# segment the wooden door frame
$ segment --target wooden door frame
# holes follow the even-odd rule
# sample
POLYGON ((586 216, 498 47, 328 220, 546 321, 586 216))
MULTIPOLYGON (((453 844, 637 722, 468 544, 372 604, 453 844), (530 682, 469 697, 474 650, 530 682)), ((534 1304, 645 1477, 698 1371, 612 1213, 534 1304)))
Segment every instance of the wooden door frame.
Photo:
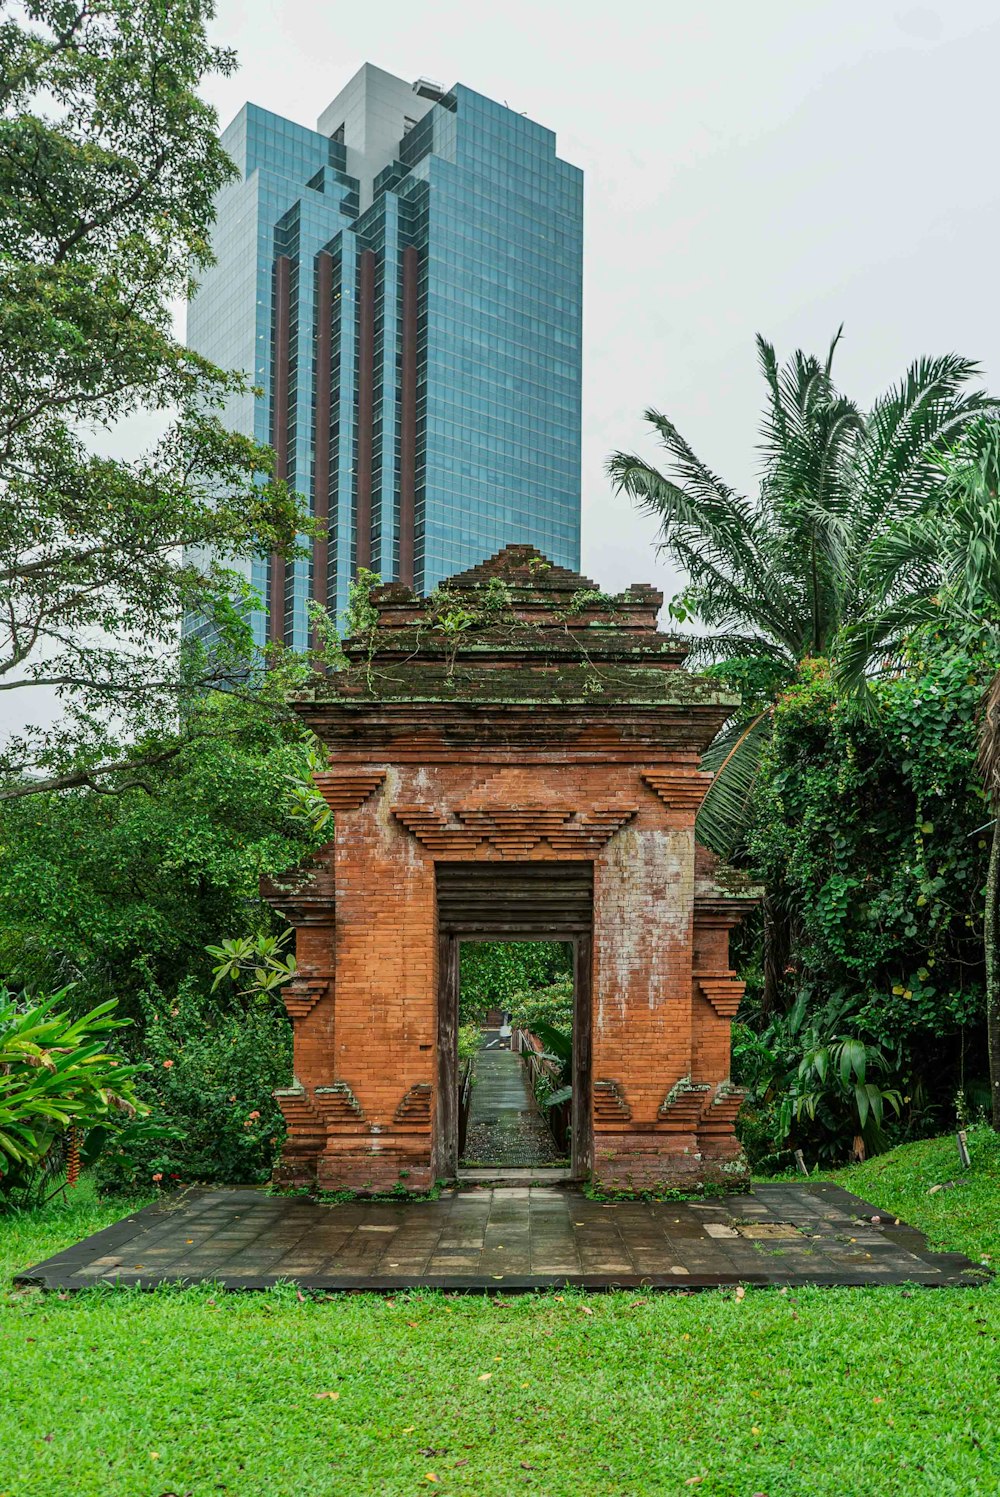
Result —
POLYGON ((458 1162, 458 1067, 457 1040, 460 976, 459 967, 460 937, 453 933, 440 932, 438 938, 438 986, 436 1035, 437 1075, 435 1122, 432 1157, 435 1178, 449 1180, 457 1178, 458 1162))
POLYGON ((433 1159, 436 1179, 456 1179, 458 1171, 458 1069, 457 1038, 460 992, 460 945, 461 941, 512 940, 536 943, 546 941, 571 943, 573 950, 573 1035, 571 1141, 571 1176, 574 1181, 589 1179, 593 1164, 592 1091, 592 935, 574 932, 511 934, 508 930, 492 935, 479 929, 466 935, 460 931, 438 932, 437 1066, 437 1087, 433 1159))
POLYGON ((574 1181, 590 1180, 593 1166, 592 1087, 592 980, 593 938, 591 934, 573 936, 573 1026, 571 1142, 571 1173, 574 1181))

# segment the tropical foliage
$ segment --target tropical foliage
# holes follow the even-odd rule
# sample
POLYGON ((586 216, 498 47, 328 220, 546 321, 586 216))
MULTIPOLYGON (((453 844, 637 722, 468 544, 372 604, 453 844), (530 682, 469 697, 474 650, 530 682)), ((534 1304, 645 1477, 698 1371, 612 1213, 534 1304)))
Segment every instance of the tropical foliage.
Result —
POLYGON ((115 1005, 111 1000, 74 1019, 65 1012, 66 990, 60 990, 32 1004, 21 1003, 7 988, 0 988, 0 1197, 26 1187, 70 1129, 81 1131, 115 1120, 130 1119, 145 1110, 136 1096, 136 1079, 141 1067, 126 1064, 106 1048, 110 1036, 123 1025, 114 1015, 115 1005))
POLYGON ((126 1191, 206 1180, 228 1183, 261 1183, 267 1180, 284 1136, 284 1122, 272 1091, 291 1082, 291 1030, 282 1005, 266 995, 225 1004, 188 979, 167 994, 149 986, 140 994, 143 1054, 149 1066, 137 1082, 137 1093, 148 1110, 148 1120, 155 1130, 109 1142, 97 1163, 98 1178, 103 1186, 126 1191))
POLYGON ((481 1021, 489 1009, 511 1010, 519 995, 536 991, 570 975, 572 967, 571 947, 567 943, 545 942, 468 942, 460 944, 460 1009, 463 1022, 481 1021))
POLYGON ((532 1032, 544 1047, 538 1057, 549 1064, 548 1068, 541 1073, 535 1091, 536 1098, 544 1107, 553 1108, 569 1101, 572 1096, 573 1056, 572 1033, 536 1018, 532 1032))
POLYGON ((692 636, 693 661, 710 666, 741 691, 742 706, 711 749, 704 763, 719 772, 699 816, 699 836, 715 851, 730 856, 740 845, 747 826, 749 800, 778 694, 795 681, 804 659, 828 657, 843 629, 862 624, 883 602, 879 543, 890 524, 920 514, 941 482, 938 456, 959 437, 969 420, 993 405, 982 391, 967 388, 979 373, 977 364, 954 355, 921 359, 866 412, 838 390, 831 371, 839 332, 824 361, 798 351, 782 366, 770 344, 758 337, 758 354, 767 394, 761 429, 762 468, 758 493, 753 499, 739 494, 697 457, 674 424, 656 409, 645 412, 669 460, 663 471, 638 455, 617 452, 607 466, 615 486, 660 522, 659 548, 688 575, 688 584, 673 606, 675 617, 699 621, 708 631, 692 636))
POLYGON ((310 746, 299 733, 236 699, 222 698, 199 709, 226 719, 195 747, 190 743, 143 787, 108 796, 80 788, 9 801, 0 808, 0 970, 10 985, 37 992, 72 981, 65 1000, 76 1015, 117 996, 118 1011, 133 1021, 118 1040, 126 1059, 148 1061, 153 1069, 137 1074, 135 1092, 149 1110, 147 1117, 103 1140, 95 1129, 87 1136, 105 1147, 97 1167, 102 1181, 120 1187, 194 1179, 265 1179, 284 1126, 270 1091, 290 1081, 290 1026, 273 981, 257 993, 256 968, 280 962, 287 982, 295 960, 258 891, 261 874, 279 874, 303 860, 327 835, 301 806, 302 779, 310 762, 310 746), (212 982, 219 959, 208 950, 224 934, 237 968, 212 982))
MULTIPOLYGON (((212 986, 214 961, 205 948, 222 936, 239 940, 272 934, 272 915, 259 896, 259 878, 294 867, 328 835, 302 814, 296 792, 309 761, 309 748, 294 725, 283 726, 238 700, 222 697, 198 710, 216 721, 197 745, 190 743, 142 787, 109 797, 81 789, 30 797, 0 805, 0 975, 11 985, 41 991, 73 981, 72 1002, 81 1008, 117 997, 122 1012, 138 1021, 124 1041, 134 1047, 142 1041, 141 993, 151 989, 171 995, 188 979, 207 992, 212 986)), ((228 982, 217 993, 220 1008, 230 1003, 232 988, 228 982)))
MULTIPOLYGON (((983 926, 980 893, 988 861, 987 817, 976 768, 976 715, 981 694, 999 659, 980 630, 963 647, 924 631, 909 647, 899 675, 873 684, 873 712, 860 715, 823 662, 814 663, 776 705, 773 734, 762 758, 747 851, 757 876, 766 881, 788 936, 777 987, 764 994, 760 980, 761 947, 745 940, 741 958, 753 976, 741 1015, 744 1025, 738 1076, 753 1091, 755 1111, 748 1136, 755 1150, 769 1155, 786 1146, 777 1094, 816 1040, 804 1038, 809 1027, 859 1039, 891 1059, 892 1088, 903 1098, 896 1128, 916 1134, 949 1124, 960 1092, 973 1112, 985 1099, 983 926), (773 1068, 748 1045, 748 1035, 770 1033, 762 1043, 780 1055, 773 1068), (807 1006, 791 1031, 785 1022, 802 998, 807 1006)), ((796 1118, 796 1140, 815 1157, 834 1138, 844 1153, 861 1129, 842 1108, 817 1129, 796 1118)))
POLYGON ((32 706, 42 687, 59 695, 64 713, 54 729, 16 733, 0 750, 0 798, 22 797, 68 786, 121 785, 158 770, 193 737, 221 724, 187 712, 208 685, 265 688, 260 701, 279 710, 280 692, 255 671, 245 574, 273 551, 290 555, 306 522, 295 499, 274 478, 271 451, 224 427, 221 417, 248 389, 243 375, 223 372, 183 347, 172 334, 172 306, 194 272, 208 264, 213 197, 237 172, 218 140, 216 115, 196 92, 205 78, 232 73, 235 58, 207 41, 212 0, 104 0, 33 0, 5 9, 0 31, 0 584, 6 602, 0 624, 0 690, 32 706), (135 416, 162 430, 158 443, 134 461, 108 455, 108 432, 135 416), (198 614, 214 642, 210 656, 193 635, 176 648, 183 614, 198 614))
POLYGON ((750 1095, 740 1127, 758 1170, 791 1164, 795 1150, 808 1151, 810 1164, 880 1152, 887 1139, 882 1125, 887 1111, 899 1115, 904 1101, 896 1088, 885 1081, 898 1070, 898 1053, 890 1054, 858 1030, 863 1023, 844 1000, 831 999, 818 1011, 810 1007, 811 992, 803 988, 789 1012, 775 1014, 760 1034, 743 1024, 734 1032, 734 1071, 750 1095))
POLYGON ((511 1000, 511 1024, 530 1032, 540 1034, 539 1025, 546 1025, 559 1030, 567 1035, 571 1034, 573 1021, 573 984, 571 975, 567 975, 550 984, 516 993, 511 1000))
POLYGON ((749 979, 737 1062, 754 1099, 742 1125, 755 1153, 772 1155, 799 1142, 819 1155, 879 1146, 888 1131, 926 1129, 984 1101, 986 1034, 992 1059, 994 1117, 1000 1120, 1000 840, 994 833, 1000 788, 1000 427, 992 399, 973 387, 977 366, 953 355, 921 360, 866 413, 839 392, 833 378, 834 342, 825 361, 798 352, 784 365, 757 339, 767 396, 761 431, 762 472, 756 497, 741 496, 698 459, 667 417, 646 412, 670 460, 662 472, 635 454, 615 453, 608 467, 617 487, 660 521, 659 545, 690 580, 671 608, 678 621, 703 626, 691 635, 693 659, 739 692, 739 707, 704 759, 717 775, 698 820, 698 834, 712 849, 751 865, 766 887, 762 918, 740 940, 749 979))
MULTIPOLYGON (((894 523, 873 549, 873 568, 882 604, 865 620, 846 632, 837 656, 841 684, 871 707, 870 673, 897 668, 904 643, 915 628, 926 626, 955 638, 978 632, 987 640, 994 659, 1000 659, 1000 421, 980 419, 970 424, 955 448, 940 459, 942 481, 934 503, 916 515, 894 523)), ((987 991, 987 1025, 994 1127, 1000 1128, 1000 829, 1000 672, 989 680, 980 705, 979 769, 991 812, 991 849, 985 895, 984 930, 987 991)))

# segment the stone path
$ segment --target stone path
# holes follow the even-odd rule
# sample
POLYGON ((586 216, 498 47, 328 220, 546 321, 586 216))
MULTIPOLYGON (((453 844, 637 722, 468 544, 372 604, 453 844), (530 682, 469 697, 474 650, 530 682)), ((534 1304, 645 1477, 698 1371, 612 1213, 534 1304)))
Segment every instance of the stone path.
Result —
POLYGON ((557 1164, 562 1161, 552 1134, 529 1088, 527 1069, 518 1055, 496 1043, 499 1037, 497 1031, 484 1031, 484 1044, 477 1056, 462 1165, 487 1166, 498 1169, 557 1164))
POLYGON ((990 1275, 960 1255, 930 1252, 922 1235, 889 1217, 873 1223, 877 1209, 831 1184, 775 1182, 741 1195, 696 1202, 597 1202, 570 1188, 449 1190, 435 1200, 322 1204, 300 1197, 276 1197, 257 1190, 193 1188, 133 1215, 19 1275, 17 1282, 70 1291, 104 1283, 151 1288, 160 1283, 209 1281, 231 1289, 263 1289, 285 1279, 316 1290, 435 1288, 513 1291, 572 1285, 600 1290, 617 1287, 702 1288, 742 1283, 766 1285, 979 1284, 990 1275))

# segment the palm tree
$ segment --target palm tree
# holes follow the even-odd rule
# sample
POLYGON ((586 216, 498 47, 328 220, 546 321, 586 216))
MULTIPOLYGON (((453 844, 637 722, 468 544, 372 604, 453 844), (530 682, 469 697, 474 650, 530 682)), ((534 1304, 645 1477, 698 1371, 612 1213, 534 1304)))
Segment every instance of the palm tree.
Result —
MULTIPOLYGON (((845 690, 855 693, 864 709, 872 710, 871 677, 898 666, 902 644, 915 629, 928 625, 948 631, 988 631, 995 656, 1000 659, 1000 419, 981 417, 968 424, 954 450, 937 458, 941 481, 932 505, 893 524, 870 548, 866 581, 871 602, 867 614, 845 629, 837 653, 836 672, 845 690)), ((1000 669, 983 695, 979 717, 979 767, 992 816, 990 853, 985 891, 984 932, 987 1030, 993 1126, 1000 1130, 1000 799, 1000 669)))
POLYGON ((615 487, 660 521, 658 548, 688 575, 688 585, 671 606, 676 617, 697 619, 709 631, 692 637, 692 662, 725 667, 727 675, 743 684, 744 705, 717 737, 703 761, 716 775, 697 820, 699 838, 726 858, 738 848, 746 828, 749 799, 778 696, 794 681, 805 658, 828 656, 841 629, 870 614, 868 553, 895 523, 922 512, 942 476, 936 457, 956 441, 971 418, 995 405, 982 391, 965 388, 980 373, 977 364, 954 355, 921 359, 865 413, 837 390, 831 374, 839 330, 824 361, 798 351, 781 367, 772 346, 759 336, 756 347, 768 394, 761 427, 762 466, 758 493, 753 499, 738 494, 698 458, 670 420, 652 408, 645 413, 668 457, 664 471, 635 454, 617 452, 606 465, 615 487))

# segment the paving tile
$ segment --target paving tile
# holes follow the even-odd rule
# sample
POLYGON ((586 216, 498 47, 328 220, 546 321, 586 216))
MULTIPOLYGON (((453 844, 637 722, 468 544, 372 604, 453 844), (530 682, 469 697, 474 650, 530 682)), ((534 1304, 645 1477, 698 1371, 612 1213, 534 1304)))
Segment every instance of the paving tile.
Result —
POLYGON ((175 1278, 257 1289, 283 1278, 328 1289, 429 1284, 460 1289, 525 1289, 563 1283, 598 1288, 623 1283, 703 1287, 739 1283, 904 1283, 928 1285, 985 1282, 989 1273, 957 1254, 932 1254, 921 1235, 893 1218, 872 1224, 878 1209, 826 1183, 803 1187, 775 1184, 727 1201, 681 1203, 600 1203, 566 1186, 446 1192, 434 1202, 325 1204, 270 1196, 251 1190, 192 1189, 131 1216, 20 1275, 18 1281, 79 1290, 97 1283, 152 1285, 175 1278))

